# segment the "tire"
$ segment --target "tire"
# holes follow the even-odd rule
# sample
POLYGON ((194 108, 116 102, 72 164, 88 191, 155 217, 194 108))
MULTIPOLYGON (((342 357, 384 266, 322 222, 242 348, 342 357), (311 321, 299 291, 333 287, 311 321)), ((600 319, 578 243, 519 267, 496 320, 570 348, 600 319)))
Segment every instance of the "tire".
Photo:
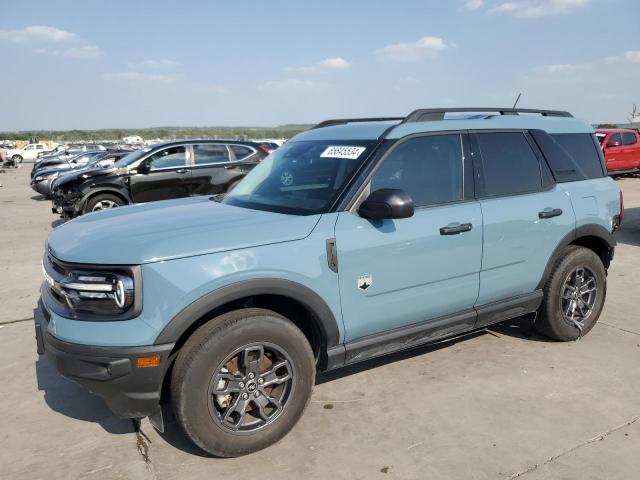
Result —
POLYGON ((11 159, 14 163, 16 165, 23 162, 23 157, 19 155, 13 155, 11 158, 11 159))
MULTIPOLYGON (((587 334, 595 325, 602 311, 606 295, 606 273, 605 268, 599 256, 591 250, 581 246, 569 246, 555 265, 548 280, 543 289, 544 295, 535 324, 537 330, 542 334, 550 338, 561 341, 574 341, 587 334), (578 291, 573 298, 571 291, 576 283, 575 277, 579 274, 579 269, 583 270, 582 278, 594 278, 596 290, 592 298, 591 294, 580 295, 578 291), (573 311, 571 307, 575 304, 573 310, 578 317, 584 307, 592 302, 590 313, 583 318, 576 318, 578 325, 563 312, 563 308, 569 312, 573 311), (577 297, 583 301, 578 302, 577 297), (565 297, 561 298, 564 293, 565 297)), ((591 280, 584 282, 593 285, 591 280)))
POLYGON ((82 213, 89 213, 95 211, 97 211, 114 208, 125 205, 125 202, 119 197, 115 195, 111 194, 98 194, 90 199, 85 206, 82 213))
POLYGON ((291 430, 301 416, 309 401, 315 377, 315 363, 312 350, 304 334, 292 323, 277 313, 265 309, 249 308, 229 312, 213 319, 196 330, 181 349, 174 364, 171 376, 171 397, 176 418, 186 435, 203 450, 217 457, 236 457, 257 451, 275 443, 291 430), (255 355, 262 345, 264 359, 274 361, 266 366, 267 371, 284 359, 289 362, 286 368, 276 369, 269 377, 263 372, 251 378, 239 359, 250 348, 255 355), (251 424, 252 417, 245 413, 241 421, 234 407, 243 412, 249 410, 257 414, 257 400, 263 401, 277 396, 283 408, 268 407, 271 411, 269 419, 259 418, 256 423, 251 424), (212 391, 234 391, 226 396, 215 395, 212 391), (269 378, 285 379, 291 377, 278 385, 269 378), (283 353, 282 358, 267 355, 276 351, 283 353), (220 384, 219 376, 234 379, 220 384), (250 402, 244 407, 235 407, 237 402, 250 402))

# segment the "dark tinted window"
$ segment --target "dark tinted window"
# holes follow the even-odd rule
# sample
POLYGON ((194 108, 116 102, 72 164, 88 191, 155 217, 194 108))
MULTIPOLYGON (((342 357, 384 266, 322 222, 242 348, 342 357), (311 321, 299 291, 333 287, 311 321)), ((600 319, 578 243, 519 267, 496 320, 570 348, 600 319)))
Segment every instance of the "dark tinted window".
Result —
POLYGON ((151 170, 184 166, 186 165, 185 146, 179 146, 177 147, 173 147, 162 150, 154 154, 146 161, 150 163, 151 170))
POLYGON ((254 152, 251 148, 245 146, 235 145, 230 145, 229 148, 231 149, 235 156, 236 160, 241 160, 249 156, 254 152))
POLYGON ((459 135, 439 135, 415 138, 404 142, 394 149, 374 174, 371 181, 371 191, 385 188, 402 189, 411 196, 417 207, 462 200, 462 161, 461 140, 459 135))
POLYGON ((193 145, 194 159, 194 163, 197 165, 219 163, 229 162, 229 153, 225 144, 202 144, 200 145, 193 145))
POLYGON ((539 163, 524 134, 516 132, 504 132, 502 133, 487 133, 477 134, 477 139, 480 150, 483 169, 484 192, 485 196, 493 196, 519 194, 541 190, 541 175, 539 163))
MULTIPOLYGON (((564 179, 564 181, 579 180, 598 178, 603 176, 602 164, 596 143, 594 142, 591 134, 554 134, 552 136, 555 140, 573 161, 574 168, 579 175, 571 179, 564 179)), ((561 178, 557 181, 563 181, 561 178)))
POLYGON ((607 142, 607 144, 613 143, 616 142, 622 144, 622 138, 620 134, 619 133, 615 133, 611 135, 607 142))
POLYGON ((637 143, 636 135, 634 133, 630 132, 626 132, 622 134, 623 145, 633 145, 637 143))

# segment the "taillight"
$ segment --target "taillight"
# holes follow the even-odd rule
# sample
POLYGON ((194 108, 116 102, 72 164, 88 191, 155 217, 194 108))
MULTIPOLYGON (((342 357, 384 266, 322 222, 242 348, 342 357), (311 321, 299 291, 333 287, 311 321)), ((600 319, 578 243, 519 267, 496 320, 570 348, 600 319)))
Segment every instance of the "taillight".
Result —
POLYGON ((271 154, 270 153, 270 152, 265 146, 260 144, 258 147, 261 151, 267 155, 271 154))
POLYGON ((620 191, 620 201, 619 220, 619 225, 621 225, 623 220, 624 214, 624 206, 623 193, 621 189, 620 191))
POLYGON ((623 220, 624 214, 624 206, 623 195, 622 190, 620 190, 619 197, 619 202, 620 204, 619 209, 619 213, 613 217, 613 229, 614 231, 618 229, 621 225, 623 220))

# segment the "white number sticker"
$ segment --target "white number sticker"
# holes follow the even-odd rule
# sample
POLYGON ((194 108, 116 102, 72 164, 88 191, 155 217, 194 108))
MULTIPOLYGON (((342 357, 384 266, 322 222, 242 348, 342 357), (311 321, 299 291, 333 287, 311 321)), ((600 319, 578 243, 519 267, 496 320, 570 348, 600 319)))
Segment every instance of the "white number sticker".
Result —
POLYGON ((327 158, 357 159, 366 149, 366 147, 354 146, 328 146, 320 156, 320 157, 327 158))

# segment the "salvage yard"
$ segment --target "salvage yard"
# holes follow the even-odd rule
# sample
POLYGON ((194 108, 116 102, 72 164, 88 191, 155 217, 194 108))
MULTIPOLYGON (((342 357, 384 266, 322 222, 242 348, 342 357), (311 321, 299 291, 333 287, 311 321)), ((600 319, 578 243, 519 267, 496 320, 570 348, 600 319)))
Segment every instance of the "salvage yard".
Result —
POLYGON ((41 257, 47 233, 62 222, 51 212, 51 204, 28 188, 30 165, 0 173, 0 376, 2 383, 0 390, 0 479, 200 479, 204 478, 315 479, 395 478, 400 479, 491 479, 604 478, 608 480, 637 478, 640 465, 640 324, 637 303, 640 280, 640 176, 627 176, 617 180, 624 193, 626 211, 608 281, 608 296, 600 321, 587 337, 575 343, 554 343, 533 332, 530 318, 522 318, 459 339, 390 356, 319 377, 308 410, 293 431, 276 445, 241 459, 208 458, 183 436, 166 410, 167 432, 159 435, 145 418, 140 425, 113 417, 101 400, 58 374, 48 362, 37 358, 32 319, 41 280, 41 257))

